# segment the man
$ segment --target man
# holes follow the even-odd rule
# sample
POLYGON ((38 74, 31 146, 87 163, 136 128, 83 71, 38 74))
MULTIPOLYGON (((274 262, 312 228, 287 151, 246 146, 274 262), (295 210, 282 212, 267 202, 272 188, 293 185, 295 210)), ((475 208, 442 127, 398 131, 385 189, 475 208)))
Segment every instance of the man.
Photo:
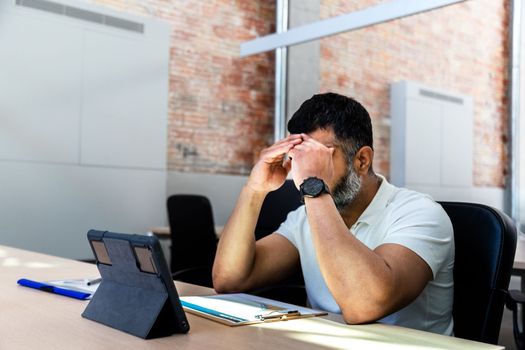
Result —
POLYGON ((214 288, 219 292, 246 291, 277 282, 287 277, 300 266, 303 272, 309 302, 312 307, 342 314, 346 322, 352 324, 377 321, 451 335, 453 327, 452 315, 454 246, 452 225, 444 210, 428 196, 395 187, 372 170, 373 150, 371 121, 367 111, 356 100, 332 93, 316 95, 304 102, 288 123, 291 135, 263 151, 239 197, 238 202, 222 233, 213 269, 214 288), (276 232, 256 242, 254 238, 254 231, 262 203, 266 195, 280 187, 290 172, 295 184, 301 191, 305 205, 290 213, 276 232))

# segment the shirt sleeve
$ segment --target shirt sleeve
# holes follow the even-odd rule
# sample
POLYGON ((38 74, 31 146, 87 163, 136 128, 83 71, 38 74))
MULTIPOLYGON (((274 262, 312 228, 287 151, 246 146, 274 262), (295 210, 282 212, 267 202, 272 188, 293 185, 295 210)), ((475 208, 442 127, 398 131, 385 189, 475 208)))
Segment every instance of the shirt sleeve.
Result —
POLYGON ((289 212, 286 219, 279 227, 275 232, 287 238, 297 249, 297 237, 306 218, 304 205, 293 211, 289 212))
POLYGON ((393 218, 393 223, 389 229, 387 235, 382 243, 392 243, 401 245, 413 251, 425 261, 432 270, 434 278, 444 265, 454 253, 454 242, 452 225, 448 216, 442 207, 437 203, 427 197, 422 197, 416 200, 411 200, 405 203, 392 212, 393 218))

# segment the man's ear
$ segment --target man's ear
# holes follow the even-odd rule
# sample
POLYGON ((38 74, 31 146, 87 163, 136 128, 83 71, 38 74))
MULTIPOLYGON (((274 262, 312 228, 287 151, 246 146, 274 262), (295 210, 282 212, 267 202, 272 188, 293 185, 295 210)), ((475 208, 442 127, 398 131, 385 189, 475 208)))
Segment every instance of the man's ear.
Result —
POLYGON ((358 150, 354 159, 354 167, 358 175, 367 175, 372 165, 373 160, 374 152, 372 148, 368 146, 364 146, 358 150))

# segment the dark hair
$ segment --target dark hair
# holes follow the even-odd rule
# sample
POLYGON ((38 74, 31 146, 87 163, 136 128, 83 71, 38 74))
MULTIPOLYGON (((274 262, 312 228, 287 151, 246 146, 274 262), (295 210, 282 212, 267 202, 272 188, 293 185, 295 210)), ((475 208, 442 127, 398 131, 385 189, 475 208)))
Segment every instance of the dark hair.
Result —
POLYGON ((288 131, 293 134, 304 133, 309 133, 319 129, 332 129, 337 139, 342 145, 347 156, 352 158, 361 147, 366 146, 373 148, 373 137, 371 121, 370 117, 367 111, 360 103, 353 99, 345 96, 334 93, 324 93, 315 95, 304 102, 288 122, 288 131))

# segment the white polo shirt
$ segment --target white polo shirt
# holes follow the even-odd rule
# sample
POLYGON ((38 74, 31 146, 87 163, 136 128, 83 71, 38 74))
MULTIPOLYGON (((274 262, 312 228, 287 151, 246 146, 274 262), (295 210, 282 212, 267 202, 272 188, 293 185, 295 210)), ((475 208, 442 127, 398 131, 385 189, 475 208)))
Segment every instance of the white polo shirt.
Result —
MULTIPOLYGON (((410 190, 394 187, 381 176, 382 180, 379 190, 369 205, 349 231, 353 235, 372 250, 385 243, 393 243, 402 245, 413 251, 425 261, 432 270, 433 278, 427 285, 422 292, 410 305, 378 321, 384 323, 393 324, 448 335, 453 335, 453 322, 452 315, 453 293, 454 242, 452 225, 448 216, 441 206, 426 195, 410 190)), ((329 290, 320 271, 304 206, 300 206, 297 210, 289 213, 286 221, 282 223, 277 232, 285 237, 298 249, 309 302, 311 307, 335 313, 342 313, 329 290)))

